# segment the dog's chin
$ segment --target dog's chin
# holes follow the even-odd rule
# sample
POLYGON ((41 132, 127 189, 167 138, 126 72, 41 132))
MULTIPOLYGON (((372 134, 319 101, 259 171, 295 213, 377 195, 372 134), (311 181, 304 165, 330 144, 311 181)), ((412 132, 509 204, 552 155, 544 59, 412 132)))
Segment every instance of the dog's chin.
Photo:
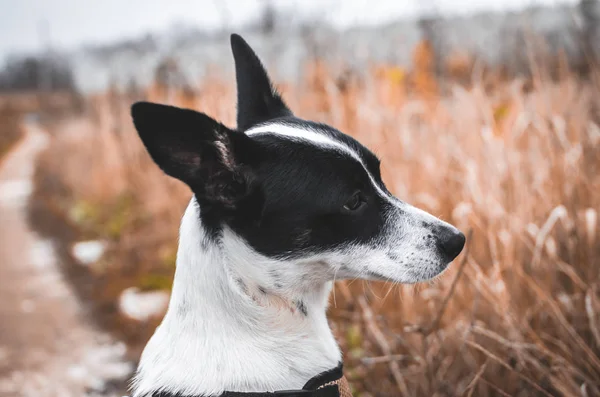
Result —
POLYGON ((446 270, 449 266, 449 264, 442 261, 423 268, 413 267, 406 268, 402 267, 397 267, 390 269, 378 269, 368 270, 363 278, 370 281, 382 281, 403 284, 412 284, 430 281, 439 278, 446 270))

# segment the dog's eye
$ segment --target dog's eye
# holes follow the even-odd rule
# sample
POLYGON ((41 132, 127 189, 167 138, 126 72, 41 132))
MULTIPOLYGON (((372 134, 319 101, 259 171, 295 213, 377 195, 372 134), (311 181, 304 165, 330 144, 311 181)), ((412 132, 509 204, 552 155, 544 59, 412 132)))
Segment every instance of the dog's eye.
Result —
POLYGON ((366 203, 366 201, 364 197, 361 192, 357 192, 344 204, 343 209, 346 211, 353 212, 358 210, 363 207, 366 203))

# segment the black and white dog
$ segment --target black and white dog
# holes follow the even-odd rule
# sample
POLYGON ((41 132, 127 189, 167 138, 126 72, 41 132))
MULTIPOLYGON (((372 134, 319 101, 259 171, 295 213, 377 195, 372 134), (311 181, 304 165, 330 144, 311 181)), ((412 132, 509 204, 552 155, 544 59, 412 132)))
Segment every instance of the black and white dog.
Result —
POLYGON ((462 250, 466 237, 451 225, 392 196, 382 181, 377 157, 356 140, 329 126, 295 117, 274 88, 257 55, 239 35, 231 35, 238 90, 237 129, 230 129, 200 112, 151 103, 135 103, 131 110, 134 124, 148 152, 165 173, 186 183, 194 193, 181 222, 177 265, 168 312, 144 350, 133 384, 133 395, 219 396, 226 392, 264 392, 302 388, 310 378, 337 366, 342 356, 325 317, 333 280, 348 279, 384 280, 399 283, 414 283, 437 277, 462 250))

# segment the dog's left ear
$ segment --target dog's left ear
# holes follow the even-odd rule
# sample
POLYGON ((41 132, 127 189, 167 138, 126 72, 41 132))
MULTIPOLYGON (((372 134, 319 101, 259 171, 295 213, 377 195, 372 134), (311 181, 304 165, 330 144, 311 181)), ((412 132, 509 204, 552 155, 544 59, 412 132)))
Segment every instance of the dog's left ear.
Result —
POLYGON ((235 63, 238 96, 237 111, 237 126, 240 131, 244 131, 255 125, 278 117, 291 116, 292 112, 283 101, 280 95, 273 86, 264 67, 258 57, 244 39, 236 34, 231 34, 231 45, 235 63))
POLYGON ((253 179, 249 167, 244 166, 242 158, 249 155, 254 145, 250 138, 244 134, 230 129, 204 114, 191 110, 145 102, 139 102, 132 105, 131 112, 134 124, 143 143, 154 161, 165 173, 186 183, 200 200, 228 208, 235 208, 237 203, 251 192, 253 179))

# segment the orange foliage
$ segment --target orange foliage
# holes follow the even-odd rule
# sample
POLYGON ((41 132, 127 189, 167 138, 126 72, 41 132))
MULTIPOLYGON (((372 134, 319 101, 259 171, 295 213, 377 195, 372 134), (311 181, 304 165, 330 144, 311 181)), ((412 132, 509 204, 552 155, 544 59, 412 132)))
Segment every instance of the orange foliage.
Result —
MULTIPOLYGON (((600 205, 600 131, 593 111, 599 107, 599 87, 568 72, 558 83, 543 79, 526 92, 521 81, 496 79, 493 92, 474 80, 470 88, 451 90, 441 98, 430 44, 422 41, 414 53, 414 71, 407 71, 392 65, 373 66, 365 75, 337 71, 321 61, 308 64, 304 81, 282 87, 287 101, 299 117, 328 122, 365 143, 382 158, 384 179, 391 190, 403 199, 472 232, 469 254, 461 257, 438 282, 413 289, 378 283, 337 282, 331 312, 332 326, 344 352, 346 373, 355 390, 355 397, 402 395, 405 388, 414 396, 579 395, 600 395, 600 341, 597 334, 600 309, 600 232, 597 218, 600 205), (382 356, 381 338, 385 339, 394 356, 382 356), (381 335, 373 336, 373 324, 381 330, 381 335)), ((101 96, 89 101, 99 122, 69 119, 59 126, 38 174, 66 187, 65 209, 83 200, 111 210, 126 192, 134 209, 118 239, 101 227, 92 229, 101 237, 113 240, 112 267, 93 285, 110 304, 123 288, 142 282, 144 275, 171 275, 174 248, 178 223, 190 193, 180 184, 163 176, 147 155, 136 135, 126 110, 131 100, 117 93, 117 109, 101 96), (120 125, 121 134, 111 134, 110 123, 120 125)), ((177 87, 168 92, 158 83, 147 89, 147 99, 194 107, 232 126, 235 115, 235 86, 211 74, 189 93, 177 87)), ((149 334, 132 327, 124 331, 117 321, 116 327, 141 344, 149 334)), ((469 67, 466 58, 449 66, 459 74, 469 67)))
POLYGON ((435 59, 433 47, 429 41, 425 40, 421 40, 415 48, 413 52, 413 68, 414 68, 412 81, 416 92, 417 92, 427 99, 433 99, 438 93, 438 86, 435 77, 435 59))

